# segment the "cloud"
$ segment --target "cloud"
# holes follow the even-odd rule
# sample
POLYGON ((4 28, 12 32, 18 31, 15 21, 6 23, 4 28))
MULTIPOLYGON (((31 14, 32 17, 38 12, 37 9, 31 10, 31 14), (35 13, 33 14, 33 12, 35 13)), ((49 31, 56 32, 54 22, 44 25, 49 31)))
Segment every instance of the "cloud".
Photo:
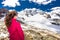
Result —
POLYGON ((34 2, 40 4, 46 5, 52 2, 53 1, 57 1, 55 0, 29 0, 30 2, 34 2))
POLYGON ((2 2, 3 6, 13 7, 20 6, 19 0, 6 0, 2 2))

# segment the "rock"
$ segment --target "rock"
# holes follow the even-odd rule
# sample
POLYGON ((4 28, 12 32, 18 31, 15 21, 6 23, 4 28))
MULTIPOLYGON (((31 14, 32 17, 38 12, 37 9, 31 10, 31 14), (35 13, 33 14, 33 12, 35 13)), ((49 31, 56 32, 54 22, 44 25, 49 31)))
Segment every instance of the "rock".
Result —
MULTIPOLYGON (((23 27, 24 34, 25 36, 25 40, 60 40, 60 34, 57 34, 52 32, 48 30, 35 28, 31 26, 30 25, 30 29, 27 24, 24 26, 28 27, 26 29, 23 27)), ((9 40, 9 34, 5 25, 4 26, 4 22, 0 22, 0 40, 9 40)), ((23 25, 23 24, 22 23, 22 25, 23 25)))
POLYGON ((51 19, 54 21, 50 23, 57 25, 60 25, 60 19, 51 19))
POLYGON ((60 39, 56 38, 51 35, 39 32, 37 32, 33 30, 26 30, 25 33, 25 40, 60 40, 60 39))
POLYGON ((0 40, 9 40, 9 34, 5 25, 4 26, 4 22, 0 22, 0 40))
POLYGON ((48 14, 44 14, 44 17, 49 18, 50 18, 52 17, 48 14))

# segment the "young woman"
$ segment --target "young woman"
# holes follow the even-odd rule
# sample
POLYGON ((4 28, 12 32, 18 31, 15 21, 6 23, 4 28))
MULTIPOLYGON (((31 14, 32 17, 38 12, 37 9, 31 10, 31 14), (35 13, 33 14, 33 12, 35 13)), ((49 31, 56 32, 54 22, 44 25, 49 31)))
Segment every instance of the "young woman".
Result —
POLYGON ((24 40, 24 34, 22 29, 21 26, 20 22, 16 21, 17 16, 17 12, 16 11, 12 11, 7 14, 6 15, 5 20, 5 24, 7 28, 10 35, 10 37, 9 35, 10 40, 24 40))

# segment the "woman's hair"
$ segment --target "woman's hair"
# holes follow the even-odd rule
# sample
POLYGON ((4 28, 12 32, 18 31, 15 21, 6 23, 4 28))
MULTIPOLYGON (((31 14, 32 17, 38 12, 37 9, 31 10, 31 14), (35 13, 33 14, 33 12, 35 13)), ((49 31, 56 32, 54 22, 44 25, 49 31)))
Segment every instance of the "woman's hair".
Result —
POLYGON ((8 13, 7 12, 5 19, 5 24, 8 28, 11 24, 12 20, 13 17, 14 19, 14 16, 17 16, 17 12, 16 11, 12 11, 8 13))

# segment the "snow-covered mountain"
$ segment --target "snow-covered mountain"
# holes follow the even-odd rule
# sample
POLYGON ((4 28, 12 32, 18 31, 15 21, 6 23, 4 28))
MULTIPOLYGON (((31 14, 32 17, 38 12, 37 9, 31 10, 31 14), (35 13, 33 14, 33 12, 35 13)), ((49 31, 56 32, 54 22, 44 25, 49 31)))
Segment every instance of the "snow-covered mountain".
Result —
POLYGON ((53 11, 46 13, 48 14, 52 17, 50 19, 54 21, 51 23, 55 24, 60 25, 60 7, 56 7, 51 9, 53 11))
MULTIPOLYGON (((24 22, 26 24, 31 25, 37 28, 50 30, 51 31, 55 32, 60 33, 60 12, 56 13, 58 12, 52 12, 56 10, 52 10, 51 12, 45 12, 41 10, 33 8, 34 9, 26 9, 19 12, 18 11, 18 15, 17 20, 24 22), (55 24, 55 25, 54 26, 54 24, 55 24)), ((4 19, 4 17, 1 19, 0 20, 2 20, 4 19)))
MULTIPOLYGON (((33 9, 26 9, 20 12, 18 12, 19 14, 18 14, 18 20, 25 22, 26 24, 31 25, 37 28, 46 29, 54 32, 60 33, 60 27, 59 27, 60 23, 59 23, 59 25, 58 24, 56 24, 57 22, 56 22, 56 18, 55 17, 58 16, 57 18, 58 20, 57 21, 59 21, 60 22, 59 20, 60 20, 60 19, 58 19, 58 18, 60 18, 58 15, 59 15, 59 13, 56 14, 55 12, 52 11, 51 12, 45 12, 40 10, 37 10, 37 9, 36 10, 35 9, 33 10, 33 9), (56 22, 54 26, 54 22, 56 22), (25 15, 28 14, 29 16, 25 15), (32 13, 33 15, 30 14, 32 13), (42 13, 44 13, 42 14, 42 13), (57 15, 55 16, 55 15, 57 15), (57 14, 58 14, 58 15, 57 14), (53 17, 54 17, 54 18, 53 17), (55 19, 54 18, 55 18, 55 19)), ((55 11, 55 10, 54 10, 55 11)))

